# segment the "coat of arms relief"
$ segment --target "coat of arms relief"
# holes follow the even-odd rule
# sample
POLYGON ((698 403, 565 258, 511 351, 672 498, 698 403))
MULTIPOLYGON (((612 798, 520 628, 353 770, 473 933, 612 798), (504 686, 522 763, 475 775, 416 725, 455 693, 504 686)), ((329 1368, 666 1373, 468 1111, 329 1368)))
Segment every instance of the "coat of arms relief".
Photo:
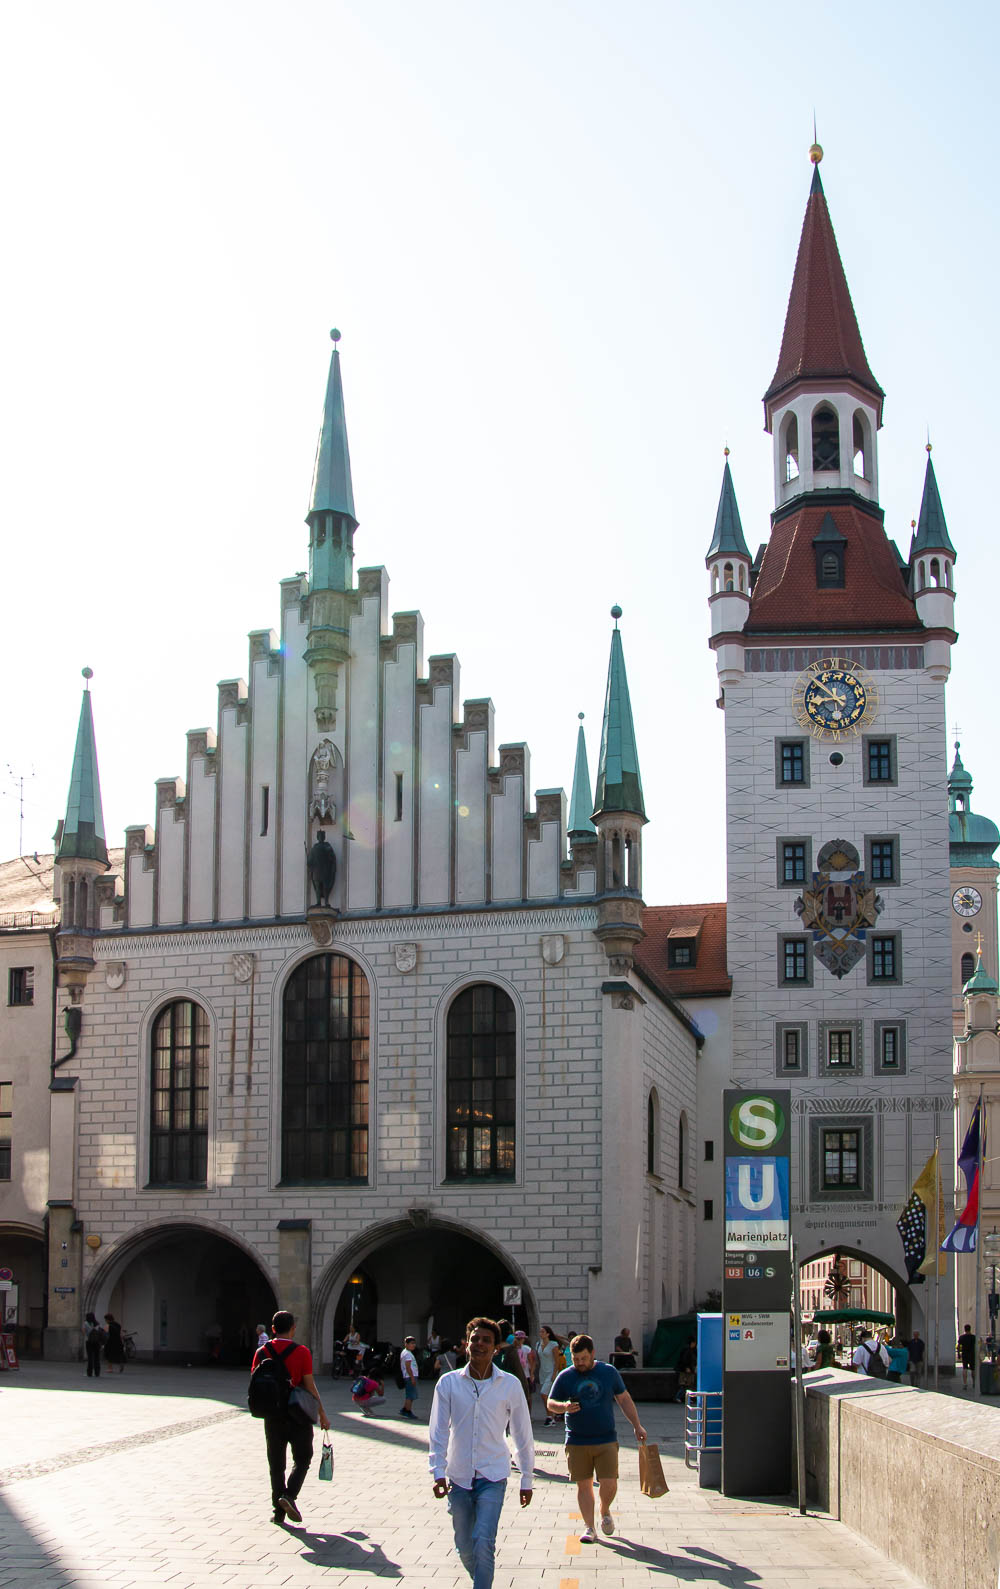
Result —
POLYGON ((804 889, 794 906, 805 928, 812 932, 815 956, 835 978, 841 979, 865 956, 867 930, 874 926, 884 903, 861 869, 858 851, 849 843, 838 839, 824 845, 817 857, 817 868, 812 875, 812 887, 804 889))

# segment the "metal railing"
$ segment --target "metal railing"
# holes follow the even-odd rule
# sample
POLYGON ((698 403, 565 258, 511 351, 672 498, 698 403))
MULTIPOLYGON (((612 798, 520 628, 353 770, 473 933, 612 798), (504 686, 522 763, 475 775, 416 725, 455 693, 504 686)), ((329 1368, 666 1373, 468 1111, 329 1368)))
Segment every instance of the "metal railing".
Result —
POLYGON ((688 1390, 685 1399, 685 1465, 689 1468, 698 1468, 698 1452, 705 1450, 717 1450, 721 1448, 722 1421, 722 1392, 701 1392, 688 1390))

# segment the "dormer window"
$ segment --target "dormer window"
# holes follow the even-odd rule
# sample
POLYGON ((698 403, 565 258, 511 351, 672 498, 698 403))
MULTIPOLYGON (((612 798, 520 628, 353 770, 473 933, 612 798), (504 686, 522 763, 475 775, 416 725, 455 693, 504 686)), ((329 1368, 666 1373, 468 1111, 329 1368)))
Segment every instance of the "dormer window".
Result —
POLYGON ((816 582, 818 588, 843 588, 845 583, 845 559, 846 539, 839 531, 831 514, 827 513, 813 543, 816 562, 816 582))
POLYGON ((825 406, 817 410, 812 418, 813 468, 814 472, 840 472, 840 452, 839 419, 835 411, 825 406))
POLYGON ((700 934, 700 923, 679 926, 671 929, 668 934, 667 953, 668 969, 687 969, 694 968, 697 962, 698 941, 700 934))

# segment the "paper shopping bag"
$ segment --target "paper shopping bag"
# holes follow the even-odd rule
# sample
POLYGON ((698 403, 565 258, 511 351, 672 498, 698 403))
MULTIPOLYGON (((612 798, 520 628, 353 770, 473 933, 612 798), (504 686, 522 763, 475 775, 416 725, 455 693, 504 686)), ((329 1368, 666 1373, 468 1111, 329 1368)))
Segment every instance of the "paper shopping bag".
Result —
POLYGON ((645 1442, 639 1445, 639 1471, 641 1492, 648 1497, 657 1498, 669 1492, 663 1472, 657 1444, 645 1442))
POLYGON ((332 1481, 334 1464, 332 1446, 329 1435, 324 1434, 322 1452, 318 1472, 318 1479, 322 1481, 332 1481))

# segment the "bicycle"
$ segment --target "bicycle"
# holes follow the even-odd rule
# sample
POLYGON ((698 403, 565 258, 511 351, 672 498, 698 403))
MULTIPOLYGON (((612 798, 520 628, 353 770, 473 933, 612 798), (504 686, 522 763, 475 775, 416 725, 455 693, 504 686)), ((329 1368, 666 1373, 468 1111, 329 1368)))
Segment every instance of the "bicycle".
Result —
POLYGON ((136 1343, 136 1332, 126 1332, 122 1331, 122 1339, 125 1361, 131 1361, 135 1360, 137 1354, 136 1343))

